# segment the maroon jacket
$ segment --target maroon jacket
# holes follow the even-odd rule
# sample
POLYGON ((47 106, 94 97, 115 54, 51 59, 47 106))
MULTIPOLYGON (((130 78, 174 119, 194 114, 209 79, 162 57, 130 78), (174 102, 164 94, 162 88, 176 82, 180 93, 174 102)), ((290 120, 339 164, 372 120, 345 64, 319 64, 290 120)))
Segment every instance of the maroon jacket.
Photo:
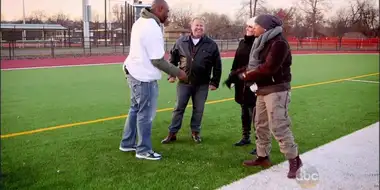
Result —
POLYGON ((280 34, 275 37, 267 42, 262 50, 259 55, 260 60, 264 60, 255 71, 245 71, 241 76, 244 81, 249 81, 254 82, 258 85, 257 95, 266 95, 275 92, 286 91, 290 89, 291 75, 291 71, 292 57, 291 53, 290 48, 286 39, 280 34))

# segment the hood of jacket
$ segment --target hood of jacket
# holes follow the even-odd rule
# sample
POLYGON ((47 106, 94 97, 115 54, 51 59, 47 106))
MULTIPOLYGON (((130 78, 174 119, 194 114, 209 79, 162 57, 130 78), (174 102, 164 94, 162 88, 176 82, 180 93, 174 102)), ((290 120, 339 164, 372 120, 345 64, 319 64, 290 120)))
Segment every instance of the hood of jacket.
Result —
POLYGON ((154 19, 160 26, 161 21, 160 20, 157 16, 152 13, 150 8, 144 8, 141 10, 140 17, 147 19, 153 18, 151 19, 154 19))

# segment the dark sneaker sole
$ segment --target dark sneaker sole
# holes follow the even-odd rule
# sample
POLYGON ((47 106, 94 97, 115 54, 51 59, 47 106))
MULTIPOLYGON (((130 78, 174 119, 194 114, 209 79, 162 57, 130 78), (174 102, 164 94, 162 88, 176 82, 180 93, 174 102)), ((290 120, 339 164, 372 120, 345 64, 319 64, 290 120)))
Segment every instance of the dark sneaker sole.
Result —
POLYGON ((202 141, 202 139, 198 138, 200 139, 197 139, 192 136, 193 137, 191 137, 194 142, 197 143, 201 143, 202 141))
POLYGON ((141 155, 136 155, 136 158, 141 159, 152 160, 157 161, 155 160, 159 160, 162 158, 160 157, 149 157, 141 155))
POLYGON ((244 146, 252 144, 253 143, 248 143, 240 144, 236 143, 233 145, 238 146, 244 146))

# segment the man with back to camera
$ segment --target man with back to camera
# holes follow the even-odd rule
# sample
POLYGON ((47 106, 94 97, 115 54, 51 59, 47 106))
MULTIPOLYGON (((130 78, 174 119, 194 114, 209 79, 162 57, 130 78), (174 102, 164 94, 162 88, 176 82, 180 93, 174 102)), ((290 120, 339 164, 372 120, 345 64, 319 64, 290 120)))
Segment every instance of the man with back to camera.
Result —
MULTIPOLYGON (((194 18, 191 23, 191 35, 181 36, 176 42, 171 51, 170 63, 185 71, 188 76, 188 80, 180 80, 177 85, 177 98, 175 108, 173 112, 172 121, 169 127, 169 134, 165 139, 161 141, 164 144, 177 140, 176 134, 181 128, 184 113, 190 98, 192 98, 193 110, 191 120, 191 138, 197 143, 201 142, 200 132, 201 130, 201 124, 206 100, 207 100, 209 90, 216 90, 219 86, 222 70, 220 53, 217 44, 211 39, 205 35, 205 21, 200 18, 194 18)), ((175 77, 170 77, 168 82, 175 83, 175 77)))
POLYGON ((152 123, 155 117, 156 113, 158 93, 158 87, 157 80, 161 79, 161 71, 163 71, 171 76, 176 76, 181 80, 187 80, 187 76, 185 72, 181 70, 164 60, 165 51, 162 30, 159 24, 167 22, 169 7, 165 0, 154 0, 150 8, 146 8, 142 9, 140 18, 133 24, 131 36, 131 42, 129 55, 125 61, 123 66, 131 92, 131 103, 128 117, 126 121, 122 139, 119 148, 122 152, 136 151, 136 158, 151 160, 157 160, 161 159, 161 155, 152 150, 151 135, 152 123), (137 135, 138 138, 136 143, 137 135))

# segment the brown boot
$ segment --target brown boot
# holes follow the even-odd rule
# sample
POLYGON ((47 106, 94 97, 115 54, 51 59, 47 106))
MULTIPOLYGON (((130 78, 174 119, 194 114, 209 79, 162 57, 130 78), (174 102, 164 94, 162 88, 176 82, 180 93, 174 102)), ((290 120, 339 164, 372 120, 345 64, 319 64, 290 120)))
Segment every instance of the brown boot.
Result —
POLYGON ((272 165, 269 159, 269 157, 257 157, 256 159, 248 160, 244 161, 243 164, 245 166, 260 166, 266 168, 271 166, 272 165))
POLYGON ((295 178, 296 178, 297 173, 298 169, 302 166, 302 162, 300 158, 299 157, 298 155, 297 157, 293 159, 289 159, 289 171, 287 177, 292 179, 295 178))
POLYGON ((163 144, 167 144, 173 141, 176 141, 176 133, 169 132, 168 136, 160 142, 163 144))

